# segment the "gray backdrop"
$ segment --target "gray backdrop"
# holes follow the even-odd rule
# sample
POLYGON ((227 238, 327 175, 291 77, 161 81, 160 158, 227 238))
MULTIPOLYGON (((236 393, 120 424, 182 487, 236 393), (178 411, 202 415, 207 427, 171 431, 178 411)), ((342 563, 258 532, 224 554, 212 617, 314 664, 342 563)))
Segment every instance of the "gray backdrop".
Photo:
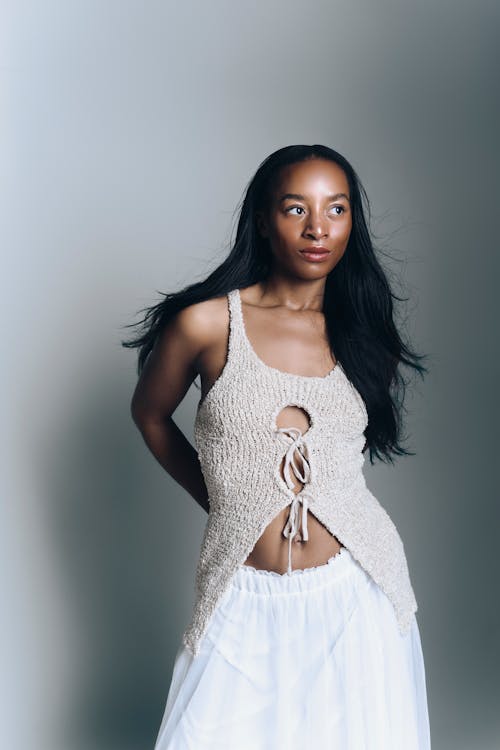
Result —
MULTIPOLYGON (((170 291, 206 275, 225 255, 235 207, 258 163, 274 149, 292 143, 325 143, 344 153, 358 171, 372 201, 373 226, 410 294, 406 326, 416 348, 431 355, 431 373, 408 397, 408 444, 417 454, 389 466, 366 467, 366 481, 393 518, 403 538, 419 607, 418 616, 426 665, 433 750, 492 750, 500 745, 499 693, 498 522, 496 482, 498 352, 494 343, 497 301, 498 129, 498 3, 423 0, 419 2, 295 0, 185 2, 86 0, 33 2, 0 3, 2 304, 4 458, 1 531, 2 609, 2 746, 22 750, 152 749, 164 708, 174 655, 193 600, 193 578, 206 515, 149 454, 128 412, 135 381, 135 353, 119 347, 139 309, 161 299, 155 290, 170 291)), ((198 390, 193 386, 174 418, 190 438, 198 390)))

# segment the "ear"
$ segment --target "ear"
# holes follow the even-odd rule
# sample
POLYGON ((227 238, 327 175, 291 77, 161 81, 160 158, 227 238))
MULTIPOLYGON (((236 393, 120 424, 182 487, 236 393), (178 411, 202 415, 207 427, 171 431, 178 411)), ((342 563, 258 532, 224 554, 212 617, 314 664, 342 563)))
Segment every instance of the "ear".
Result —
POLYGON ((255 214, 256 225, 258 230, 262 237, 267 238, 269 235, 269 231, 266 219, 264 213, 261 211, 257 211, 255 214))

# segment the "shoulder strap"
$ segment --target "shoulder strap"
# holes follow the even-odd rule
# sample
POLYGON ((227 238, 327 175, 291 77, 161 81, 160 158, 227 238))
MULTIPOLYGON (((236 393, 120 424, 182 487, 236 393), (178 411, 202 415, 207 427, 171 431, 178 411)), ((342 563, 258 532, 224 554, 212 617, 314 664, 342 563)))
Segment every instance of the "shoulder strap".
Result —
POLYGON ((229 310, 229 334, 230 344, 235 345, 240 345, 242 342, 242 326, 243 324, 241 306, 238 289, 234 289, 227 293, 229 310))
POLYGON ((241 358, 244 350, 243 320, 242 317, 241 306, 238 289, 233 289, 227 295, 229 314, 229 327, 228 360, 235 360, 241 358))

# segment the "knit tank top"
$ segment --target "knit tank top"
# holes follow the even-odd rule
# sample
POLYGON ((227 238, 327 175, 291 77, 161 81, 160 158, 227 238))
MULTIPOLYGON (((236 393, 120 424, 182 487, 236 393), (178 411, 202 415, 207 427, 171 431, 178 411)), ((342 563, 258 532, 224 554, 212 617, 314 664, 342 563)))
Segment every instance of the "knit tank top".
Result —
MULTIPOLYGON (((196 569, 194 606, 190 621, 182 636, 183 643, 193 655, 198 655, 200 643, 213 613, 239 566, 243 564, 267 526, 283 508, 290 506, 289 520, 284 531, 290 541, 298 526, 298 504, 302 505, 303 539, 307 538, 306 515, 307 509, 339 540, 386 594, 393 605, 401 633, 408 632, 417 605, 410 579, 403 543, 391 518, 367 487, 362 470, 364 459, 362 451, 368 418, 364 402, 339 363, 325 376, 302 376, 285 372, 267 365, 259 358, 246 335, 239 290, 234 288, 227 296, 229 311, 229 337, 226 363, 220 375, 197 407, 194 425, 194 441, 208 493, 209 510, 196 569), (283 407, 296 405, 307 413, 310 425, 303 433, 296 428, 277 428, 276 419, 283 407), (303 460, 302 489, 297 493, 287 478, 291 469, 298 470, 293 454, 297 449, 303 460), (280 468, 283 457, 285 461, 285 480, 281 477, 280 468)), ((289 545, 289 573, 291 549, 289 545)))

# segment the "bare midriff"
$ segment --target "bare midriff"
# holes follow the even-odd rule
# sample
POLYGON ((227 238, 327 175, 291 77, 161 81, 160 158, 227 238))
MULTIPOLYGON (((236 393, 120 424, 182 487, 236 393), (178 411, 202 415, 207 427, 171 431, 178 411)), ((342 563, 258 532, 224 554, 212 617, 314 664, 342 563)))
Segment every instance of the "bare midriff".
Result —
MULTIPOLYGON (((303 569, 325 564, 331 557, 337 555, 343 545, 308 509, 307 518, 308 537, 307 541, 302 541, 302 528, 301 524, 292 542, 292 569, 303 569)), ((257 569, 273 571, 282 574, 287 571, 288 563, 288 549, 289 541, 283 534, 283 530, 287 522, 291 506, 286 506, 277 514, 267 526, 244 563, 257 569)), ((307 435, 309 424, 308 415, 301 409, 295 406, 287 406, 278 415, 276 422, 277 427, 288 427, 292 426, 300 429, 303 435, 307 435)), ((304 488, 303 484, 293 475, 293 491, 296 495, 304 488)), ((284 479, 284 466, 285 460, 283 458, 280 468, 280 476, 284 479)), ((299 463, 301 459, 298 454, 295 460, 299 463)))
MULTIPOLYGON (((266 528, 244 563, 261 570, 268 570, 283 574, 287 571, 288 549, 288 540, 283 537, 282 532, 288 517, 288 509, 286 508, 278 514, 266 528)), ((329 558, 337 554, 343 545, 308 511, 308 524, 309 538, 307 542, 300 541, 300 533, 292 542, 292 549, 293 569, 302 569, 325 564, 329 558)))

